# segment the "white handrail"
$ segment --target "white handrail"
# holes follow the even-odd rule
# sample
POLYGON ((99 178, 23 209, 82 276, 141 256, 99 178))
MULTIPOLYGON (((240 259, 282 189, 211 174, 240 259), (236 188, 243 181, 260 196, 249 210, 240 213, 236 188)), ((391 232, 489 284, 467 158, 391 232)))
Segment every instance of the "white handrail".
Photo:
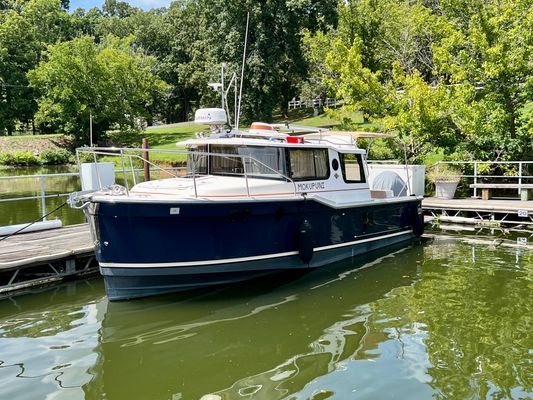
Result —
MULTIPOLYGON (((129 196, 129 189, 126 177, 125 163, 123 162, 124 157, 137 158, 174 177, 178 177, 177 175, 169 173, 167 170, 162 168, 150 161, 137 154, 129 154, 124 152, 130 152, 134 151, 139 152, 158 152, 181 154, 189 156, 193 155, 222 157, 227 159, 234 158, 240 159, 244 169, 243 174, 245 181, 247 196, 252 197, 249 187, 249 174, 246 170, 246 159, 264 167, 292 184, 294 193, 296 196, 296 183, 289 177, 265 164, 249 155, 207 152, 203 151, 196 151, 172 149, 156 149, 134 148, 115 148, 93 147, 91 148, 80 148, 76 150, 79 159, 79 153, 92 153, 93 156, 97 155, 114 156, 121 157, 122 163, 122 167, 123 179, 125 179, 126 194, 129 196)), ((197 182, 196 181, 197 177, 196 164, 193 159, 192 166, 192 175, 195 197, 198 198, 197 182)), ((133 165, 130 161, 131 167, 133 165)))
MULTIPOLYGON (((523 183, 523 179, 533 179, 533 175, 524 175, 524 165, 533 165, 533 161, 518 161, 440 161, 434 164, 437 170, 440 164, 457 165, 473 165, 474 171, 473 175, 469 174, 461 174, 461 177, 469 178, 473 178, 473 183, 477 184, 479 178, 509 179, 517 179, 520 186, 523 183), (493 175, 479 174, 479 166, 482 165, 518 165, 518 175, 493 175)), ((477 198, 477 189, 475 186, 473 196, 477 198)), ((521 189, 519 186, 518 190, 518 194, 521 194, 521 189)))

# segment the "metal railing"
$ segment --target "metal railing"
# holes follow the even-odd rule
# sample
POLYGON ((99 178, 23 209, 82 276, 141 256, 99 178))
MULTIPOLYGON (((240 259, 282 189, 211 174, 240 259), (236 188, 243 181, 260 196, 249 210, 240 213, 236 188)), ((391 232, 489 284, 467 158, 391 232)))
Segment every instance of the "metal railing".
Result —
MULTIPOLYGON (((473 167, 473 174, 468 174, 462 173, 460 177, 465 178, 473 179, 473 185, 480 183, 480 179, 491 179, 498 180, 507 179, 516 180, 519 185, 523 184, 525 180, 533 180, 533 175, 524 173, 529 170, 529 166, 533 166, 533 161, 440 161, 435 164, 435 170, 438 171, 440 165, 450 165, 457 166, 463 171, 469 167, 473 167), (490 172, 491 167, 496 165, 497 166, 503 165, 514 166, 518 166, 518 173, 515 175, 494 175, 485 173, 486 170, 490 172)), ((473 197, 477 197, 477 188, 474 187, 473 197)), ((520 186, 517 190, 519 195, 521 194, 521 189, 520 186)))
POLYGON ((46 194, 45 183, 47 178, 49 180, 54 178, 78 176, 78 173, 60 173, 56 174, 39 174, 29 175, 7 176, 0 176, 0 181, 6 181, 21 180, 34 179, 39 182, 40 194, 36 195, 7 198, 0 198, 0 203, 17 201, 41 199, 41 215, 43 220, 46 220, 45 216, 46 214, 46 205, 45 203, 47 198, 58 197, 68 197, 70 193, 50 194, 46 194))
MULTIPOLYGON (((40 200, 41 214, 42 220, 46 220, 45 215, 47 214, 46 207, 46 199, 62 197, 63 198, 68 198, 71 192, 65 193, 55 193, 55 190, 53 194, 46 190, 46 182, 48 182, 55 179, 69 177, 78 177, 81 175, 77 172, 73 172, 71 173, 37 174, 29 175, 5 176, 0 176, 0 181, 21 181, 31 179, 35 179, 38 183, 39 188, 38 191, 39 194, 34 194, 26 196, 8 197, 0 197, 0 204, 10 202, 14 202, 28 200, 40 200)), ((179 167, 163 169, 167 171, 184 169, 179 167)), ((144 170, 142 169, 133 169, 134 175, 144 170)), ((81 181, 79 180, 77 186, 81 186, 81 181)), ((115 170, 115 173, 123 171, 121 170, 115 170)))
MULTIPOLYGON (((252 196, 250 190, 249 179, 259 177, 248 169, 254 164, 258 165, 284 180, 291 183, 293 187, 293 194, 296 195, 297 191, 295 182, 289 177, 266 164, 249 155, 232 154, 197 151, 165 149, 133 148, 81 148, 76 150, 79 167, 81 168, 80 157, 80 153, 85 153, 92 154, 96 167, 96 173, 101 186, 101 181, 99 176, 97 160, 97 155, 104 156, 111 156, 120 157, 122 169, 117 172, 122 172, 127 196, 129 196, 129 185, 126 178, 128 172, 134 172, 133 161, 135 159, 152 166, 155 170, 159 170, 168 173, 171 177, 176 178, 181 177, 168 171, 172 169, 165 169, 151 162, 146 158, 131 152, 148 153, 169 153, 186 155, 188 160, 187 173, 184 177, 191 178, 193 183, 194 197, 199 198, 198 191, 197 178, 207 175, 207 171, 203 174, 194 159, 196 156, 205 157, 218 157, 224 159, 239 159, 242 167, 242 172, 236 170, 231 176, 243 176, 245 188, 248 197, 252 196), (126 163, 130 165, 130 171, 127 170, 126 163)), ((132 173, 134 185, 137 183, 135 174, 132 173)))
POLYGON ((317 98, 319 99, 293 100, 288 102, 288 109, 305 108, 316 108, 324 106, 337 108, 337 102, 336 98, 326 98, 325 102, 321 98, 317 98))

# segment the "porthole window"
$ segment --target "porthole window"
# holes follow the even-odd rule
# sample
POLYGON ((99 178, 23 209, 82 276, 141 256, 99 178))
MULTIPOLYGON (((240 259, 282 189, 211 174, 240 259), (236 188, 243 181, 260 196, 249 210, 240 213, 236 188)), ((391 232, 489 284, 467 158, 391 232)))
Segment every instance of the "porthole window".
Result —
POLYGON ((332 166, 333 170, 337 171, 339 167, 339 163, 337 159, 333 159, 332 164, 332 166))

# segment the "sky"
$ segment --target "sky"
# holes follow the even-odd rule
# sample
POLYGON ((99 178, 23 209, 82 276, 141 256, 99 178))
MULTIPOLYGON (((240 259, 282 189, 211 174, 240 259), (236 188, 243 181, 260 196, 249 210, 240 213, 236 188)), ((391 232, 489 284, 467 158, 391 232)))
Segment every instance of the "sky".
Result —
MULTIPOLYGON (((141 8, 145 10, 167 6, 170 4, 171 0, 120 0, 125 1, 133 6, 141 8)), ((101 7, 104 1, 105 0, 70 0, 70 4, 69 8, 71 11, 77 8, 81 7, 87 10, 94 7, 101 7)))

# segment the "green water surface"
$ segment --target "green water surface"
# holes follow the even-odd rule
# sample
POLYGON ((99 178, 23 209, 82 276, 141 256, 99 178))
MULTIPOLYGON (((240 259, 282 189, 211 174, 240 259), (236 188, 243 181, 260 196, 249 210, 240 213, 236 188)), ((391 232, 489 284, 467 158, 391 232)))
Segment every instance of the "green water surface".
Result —
POLYGON ((533 349, 532 317, 533 299, 533 252, 523 249, 476 243, 472 244, 445 237, 399 248, 339 263, 303 275, 281 274, 219 289, 162 296, 126 302, 107 302, 101 278, 71 283, 50 289, 0 300, 0 399, 7 399, 326 399, 524 399, 532 397, 533 349))

